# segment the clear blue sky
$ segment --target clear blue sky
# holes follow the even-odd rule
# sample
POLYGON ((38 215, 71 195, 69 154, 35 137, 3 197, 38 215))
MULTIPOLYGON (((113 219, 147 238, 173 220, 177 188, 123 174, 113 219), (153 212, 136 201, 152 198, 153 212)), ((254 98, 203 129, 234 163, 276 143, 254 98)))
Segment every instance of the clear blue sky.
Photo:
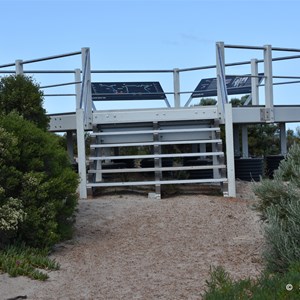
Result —
MULTIPOLYGON (((300 26, 299 19, 300 1, 254 1, 174 0, 106 1, 62 0, 52 1, 40 0, 32 1, 0 0, 2 33, 1 38, 0 65, 13 62, 17 59, 24 60, 77 51, 84 47, 90 47, 92 69, 167 69, 191 67, 215 64, 215 42, 222 41, 228 44, 259 45, 270 44, 277 47, 287 47, 300 48, 299 32, 300 26)), ((93 81, 152 80, 160 80, 166 91, 172 88, 172 79, 153 74, 144 78, 139 75, 131 75, 115 77, 109 76, 94 76, 93 81)), ((25 66, 25 69, 74 69, 80 66, 80 57, 66 59, 25 66)), ((283 87, 275 91, 275 103, 282 104, 287 101, 291 104, 300 103, 298 99, 300 84, 293 88, 283 87)), ((45 107, 50 113, 73 110, 74 100, 63 98, 55 99, 45 98, 45 107)), ((262 59, 262 53, 256 51, 226 50, 226 62, 249 60, 256 57, 262 59)), ((214 77, 214 73, 200 72, 182 76, 182 90, 193 90, 201 78, 214 77)), ((298 60, 291 63, 279 63, 274 68, 274 75, 290 75, 299 76, 300 65, 298 60)), ((60 76, 43 76, 35 77, 41 85, 66 81, 72 81, 72 78, 64 78, 60 76)), ((235 68, 227 73, 249 72, 249 69, 235 68)), ((182 96, 184 102, 186 96, 182 96)))

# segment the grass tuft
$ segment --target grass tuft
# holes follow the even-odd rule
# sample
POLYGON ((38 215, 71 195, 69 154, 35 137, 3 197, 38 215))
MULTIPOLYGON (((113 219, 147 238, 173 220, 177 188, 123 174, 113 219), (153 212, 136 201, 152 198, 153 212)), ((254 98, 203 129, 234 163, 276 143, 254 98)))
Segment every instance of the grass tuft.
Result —
POLYGON ((13 277, 22 276, 26 276, 33 279, 44 281, 48 278, 48 273, 41 271, 58 270, 60 265, 54 260, 48 258, 48 249, 39 249, 28 247, 24 245, 13 246, 9 246, 0 251, 0 270, 3 272, 8 274, 13 277))

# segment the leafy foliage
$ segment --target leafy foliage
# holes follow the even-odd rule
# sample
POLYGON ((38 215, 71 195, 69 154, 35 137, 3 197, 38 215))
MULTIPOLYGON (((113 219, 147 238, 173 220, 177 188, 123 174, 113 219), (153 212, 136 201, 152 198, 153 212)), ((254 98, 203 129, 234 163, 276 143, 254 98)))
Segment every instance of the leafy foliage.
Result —
POLYGON ((200 106, 206 106, 215 105, 217 104, 217 100, 214 98, 202 98, 199 103, 200 106))
POLYGON ((280 131, 278 125, 274 124, 260 124, 256 125, 252 125, 248 126, 248 134, 249 152, 254 156, 261 156, 272 155, 280 153, 280 131))
POLYGON ((285 160, 281 162, 279 168, 275 173, 273 181, 269 180, 263 180, 261 184, 255 186, 254 191, 259 198, 255 208, 260 214, 262 220, 266 222, 265 233, 267 248, 264 255, 268 264, 268 268, 273 271, 284 272, 293 261, 300 261, 300 171, 300 145, 296 144, 291 147, 285 160))
POLYGON ((13 75, 9 76, 0 78, 0 113, 6 115, 13 111, 14 111, 21 115, 26 119, 32 122, 37 125, 40 129, 46 130, 48 126, 49 119, 46 115, 46 110, 42 107, 43 101, 43 94, 40 90, 38 84, 30 77, 22 75, 13 75))
MULTIPOLYGON (((245 95, 240 98, 233 98, 230 100, 230 104, 231 103, 233 107, 242 106, 244 105, 247 100, 249 96, 250 95, 245 95)), ((250 101, 249 103, 251 106, 252 101, 250 101)))
POLYGON ((2 115, 0 118, 0 141, 9 141, 4 151, 0 152, 0 187, 4 187, 0 201, 0 207, 7 204, 12 198, 21 200, 22 206, 22 210, 26 216, 22 222, 18 223, 18 227, 10 241, 17 240, 23 241, 32 246, 37 247, 43 247, 52 245, 61 239, 68 237, 71 231, 73 221, 73 216, 77 201, 76 189, 78 184, 78 180, 77 176, 72 169, 65 150, 59 146, 59 138, 53 134, 44 131, 38 128, 32 123, 19 116, 15 113, 11 113, 6 116, 2 115))
MULTIPOLYGON (((23 206, 21 201, 17 199, 11 197, 7 199, 6 198, 4 203, 0 208, 0 231, 7 232, 11 231, 15 231, 19 228, 19 224, 23 222, 26 216, 26 214, 23 210, 23 206)), ((0 188, 0 197, 3 198, 4 193, 5 195, 5 190, 1 187, 0 188)))
POLYGON ((61 144, 61 138, 47 132, 49 119, 46 115, 42 106, 43 100, 43 95, 36 83, 29 77, 19 75, 0 78, 0 250, 0 270, 13 276, 24 275, 34 279, 46 280, 49 276, 39 269, 55 270, 59 267, 57 263, 47 258, 49 248, 60 240, 71 237, 74 219, 74 213, 77 202, 76 190, 78 183, 77 175, 72 169, 66 153, 61 144))
POLYGON ((279 272, 283 272, 295 261, 300 261, 300 221, 299 217, 300 211, 300 205, 299 200, 293 203, 290 203, 284 206, 285 212, 284 218, 279 215, 281 212, 273 206, 267 209, 267 216, 268 222, 265 229, 265 235, 267 243, 267 248, 264 254, 265 260, 267 261, 269 270, 279 272))

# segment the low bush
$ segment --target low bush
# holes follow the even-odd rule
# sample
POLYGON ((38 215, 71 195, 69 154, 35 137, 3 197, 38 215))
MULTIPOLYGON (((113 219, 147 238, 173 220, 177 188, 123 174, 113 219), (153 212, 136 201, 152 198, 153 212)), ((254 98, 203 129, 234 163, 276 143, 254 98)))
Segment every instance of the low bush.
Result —
POLYGON ((285 160, 281 162, 278 170, 274 175, 274 180, 264 180, 259 184, 255 184, 254 191, 259 198, 255 207, 264 223, 264 227, 266 246, 264 253, 264 257, 266 265, 266 269, 262 275, 254 280, 246 279, 234 282, 226 272, 220 266, 211 270, 210 280, 206 283, 208 288, 203 298, 204 300, 245 299, 281 300, 290 299, 300 299, 300 145, 296 144, 291 147, 285 160))
POLYGON ((281 162, 279 168, 274 175, 274 180, 264 180, 253 189, 259 198, 255 208, 260 214, 261 218, 265 223, 265 230, 266 248, 264 255, 268 267, 270 271, 279 272, 284 272, 293 261, 300 261, 300 145, 296 144, 290 148, 290 150, 285 160, 281 162))
POLYGON ((65 150, 59 144, 59 138, 55 135, 38 128, 33 123, 14 113, 0 116, 0 214, 1 218, 0 237, 0 247, 13 242, 25 242, 28 246, 39 247, 48 247, 62 239, 70 237, 74 218, 74 213, 77 202, 77 196, 76 189, 78 185, 78 177, 72 169, 65 150), (11 226, 5 229, 4 225, 11 226))
POLYGON ((248 279, 241 280, 236 282, 231 279, 228 273, 224 271, 224 269, 220 267, 212 268, 211 271, 210 278, 207 282, 207 290, 203 297, 204 300, 236 300, 234 299, 243 300, 253 299, 260 300, 293 300, 300 299, 300 263, 292 263, 286 273, 282 274, 278 273, 274 274, 267 272, 263 273, 260 277, 254 280, 248 278, 248 279))
POLYGON ((77 202, 77 195, 76 191, 78 183, 77 175, 72 169, 65 150, 61 145, 61 138, 47 131, 49 119, 43 106, 43 93, 39 90, 39 86, 32 78, 21 75, 2 77, 0 83, 0 270, 6 272, 12 276, 23 275, 36 279, 45 280, 49 276, 38 269, 57 269, 59 265, 47 258, 48 250, 58 241, 71 237, 74 219, 74 213, 77 202))

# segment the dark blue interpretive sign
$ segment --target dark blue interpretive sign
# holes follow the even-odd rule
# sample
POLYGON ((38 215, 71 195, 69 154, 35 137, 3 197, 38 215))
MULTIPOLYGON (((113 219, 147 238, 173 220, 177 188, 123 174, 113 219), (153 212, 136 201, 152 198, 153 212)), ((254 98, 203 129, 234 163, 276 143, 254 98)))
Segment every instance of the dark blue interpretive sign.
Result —
MULTIPOLYGON (((226 79, 227 94, 229 95, 240 94, 247 94, 251 93, 251 76, 249 75, 241 76, 237 76, 229 75, 225 77, 226 79)), ((217 79, 215 78, 208 78, 206 79, 202 79, 192 94, 192 98, 217 96, 217 79)), ((260 74, 259 80, 259 84, 261 82, 263 78, 262 74, 260 74)))
POLYGON ((92 89, 92 100, 97 101, 105 101, 128 100, 162 100, 167 98, 159 82, 94 82, 91 83, 92 89))

